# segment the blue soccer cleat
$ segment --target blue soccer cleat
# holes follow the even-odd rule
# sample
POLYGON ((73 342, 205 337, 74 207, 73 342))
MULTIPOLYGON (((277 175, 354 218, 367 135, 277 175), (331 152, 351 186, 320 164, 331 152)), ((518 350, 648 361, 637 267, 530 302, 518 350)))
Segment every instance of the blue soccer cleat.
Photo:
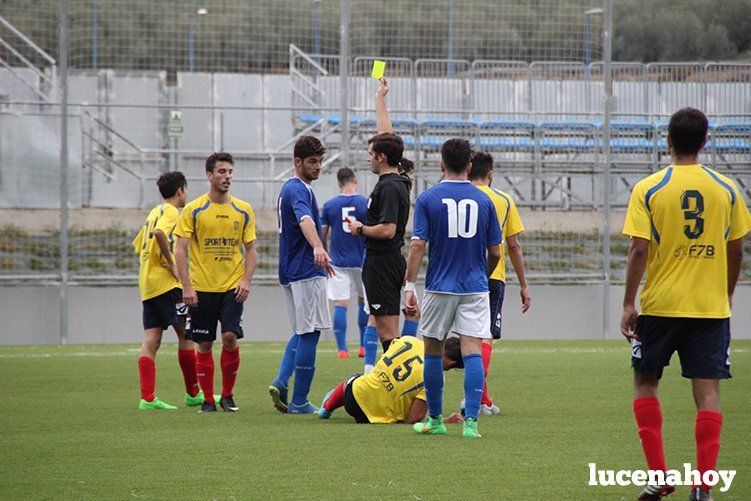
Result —
POLYGON ((309 402, 305 402, 307 403, 301 405, 297 405, 290 403, 288 407, 287 413, 292 414, 317 414, 320 410, 309 402))
POLYGON ((328 392, 327 392, 323 398, 320 408, 318 412, 318 415, 320 419, 328 419, 332 416, 332 412, 327 411, 325 408, 325 404, 331 394, 333 393, 334 389, 333 389, 328 392))
POLYGON ((288 387, 282 384, 278 378, 275 378, 269 386, 268 388, 268 392, 272 399, 275 408, 282 413, 288 413, 288 408, 287 400, 288 394, 288 387))

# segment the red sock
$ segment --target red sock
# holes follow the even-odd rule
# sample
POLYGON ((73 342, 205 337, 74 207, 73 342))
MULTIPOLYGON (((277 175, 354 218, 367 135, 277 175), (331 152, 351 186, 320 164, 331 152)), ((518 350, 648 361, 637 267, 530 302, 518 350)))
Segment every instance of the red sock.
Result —
POLYGON ((224 397, 232 395, 240 363, 240 354, 239 345, 233 350, 229 350, 223 347, 221 354, 220 361, 222 373, 222 384, 223 382, 222 396, 224 397))
POLYGON ((138 366, 140 379, 141 393, 141 398, 149 402, 153 401, 154 397, 156 373, 155 364, 154 360, 148 357, 140 357, 138 360, 138 366))
POLYGON ((658 398, 638 398, 633 401, 633 408, 638 428, 638 433, 641 440, 642 447, 650 470, 666 470, 666 468, 661 429, 662 427, 662 416, 658 398))
POLYGON ((481 404, 485 405, 489 407, 493 405, 491 399, 489 398, 487 384, 487 377, 492 355, 493 348, 491 344, 486 343, 482 343, 482 360, 485 377, 485 381, 483 387, 483 392, 481 402, 481 404))
POLYGON ((190 349, 188 350, 178 350, 178 360, 183 375, 186 391, 191 397, 195 397, 200 390, 196 374, 196 357, 195 350, 190 349))
POLYGON ((336 409, 342 407, 344 404, 344 395, 345 391, 346 381, 336 387, 329 396, 324 405, 324 407, 328 412, 332 412, 336 409))
POLYGON ((210 351, 206 353, 198 351, 196 354, 196 375, 204 394, 205 401, 214 403, 214 366, 213 353, 210 351))
MULTIPOLYGON (((715 469, 717 459, 720 446, 720 436, 723 418, 722 414, 711 411, 701 410, 697 412, 695 428, 695 436, 697 447, 697 469, 702 476, 706 471, 715 469)), ((703 489, 707 491, 712 487, 702 485, 703 489)))

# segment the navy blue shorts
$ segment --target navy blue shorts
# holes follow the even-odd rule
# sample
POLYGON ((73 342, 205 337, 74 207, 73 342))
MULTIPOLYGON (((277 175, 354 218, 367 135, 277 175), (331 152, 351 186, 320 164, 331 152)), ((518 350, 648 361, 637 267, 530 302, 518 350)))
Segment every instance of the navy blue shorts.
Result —
POLYGON ((489 279, 488 283, 489 289, 490 310, 491 320, 491 326, 490 331, 493 339, 500 339, 502 330, 502 309, 505 293, 505 282, 493 279, 489 279))
POLYGON ((216 340, 217 321, 221 323, 221 333, 232 332, 239 338, 243 337, 242 321, 243 307, 244 303, 235 301, 235 290, 225 292, 197 292, 198 300, 198 306, 189 310, 188 322, 186 328, 187 338, 197 342, 216 340))
POLYGON ((635 331, 640 340, 632 342, 632 366, 636 372, 652 374, 658 378, 662 376, 663 368, 668 365, 674 352, 678 352, 682 368, 682 376, 686 378, 715 379, 730 379, 730 319, 675 318, 640 315, 637 320, 635 331))
POLYGON ((182 290, 179 288, 175 288, 158 296, 142 301, 143 309, 143 324, 144 330, 155 328, 159 328, 166 330, 169 326, 174 325, 183 324, 186 320, 187 308, 183 302, 182 295, 182 290))

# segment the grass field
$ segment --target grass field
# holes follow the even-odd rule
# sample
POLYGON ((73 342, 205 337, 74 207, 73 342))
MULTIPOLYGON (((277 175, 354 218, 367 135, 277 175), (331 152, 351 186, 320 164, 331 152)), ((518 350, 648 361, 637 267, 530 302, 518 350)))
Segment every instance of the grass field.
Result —
MULTIPOLYGON (((235 414, 197 415, 194 409, 156 412, 139 412, 135 345, 0 347, 0 385, 5 395, 0 414, 0 442, 3 458, 0 464, 1 499, 57 498, 312 499, 635 499, 637 487, 587 487, 589 462, 615 470, 645 468, 631 410, 629 350, 625 342, 507 342, 497 345, 489 382, 503 414, 480 419, 481 441, 461 440, 459 425, 452 425, 446 437, 416 436, 407 425, 357 425, 342 409, 328 422, 309 416, 278 415, 266 395, 266 386, 275 374, 283 346, 277 343, 245 343, 235 399, 242 410, 235 414)), ((738 470, 730 492, 716 494, 716 499, 751 500, 751 341, 735 341, 732 355, 734 379, 722 385, 725 426, 718 468, 738 470)), ((669 466, 682 468, 684 461, 694 463, 693 410, 689 382, 681 378, 676 358, 665 376, 662 395, 666 449, 669 466)), ((332 343, 322 343, 311 397, 317 405, 325 391, 361 367, 361 359, 337 360, 332 343)), ((174 345, 164 345, 157 360, 157 396, 170 403, 181 402, 182 386, 174 345)), ((453 411, 461 397, 462 373, 456 370, 446 374, 445 411, 453 411)), ((686 499, 688 487, 681 487, 674 498, 686 499)))

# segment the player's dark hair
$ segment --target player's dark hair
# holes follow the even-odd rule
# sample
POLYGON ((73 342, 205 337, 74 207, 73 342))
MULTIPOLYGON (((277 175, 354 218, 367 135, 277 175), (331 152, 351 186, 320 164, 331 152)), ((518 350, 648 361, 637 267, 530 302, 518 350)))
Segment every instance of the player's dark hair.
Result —
POLYGON ((468 178, 471 180, 485 179, 493 169, 493 158, 491 154, 479 151, 473 151, 471 157, 471 168, 468 174, 468 178))
POLYGON ((224 152, 215 152, 207 158, 205 165, 206 172, 213 172, 215 165, 220 162, 225 162, 234 165, 234 160, 231 154, 224 152))
POLYGON ((468 141, 460 138, 453 138, 444 142, 441 148, 441 156, 444 164, 449 171, 456 174, 461 174, 466 171, 470 162, 471 148, 468 141))
POLYGON ((337 170, 337 179, 338 183, 342 186, 346 184, 351 183, 355 181, 355 174, 353 170, 349 168, 345 167, 337 170))
POLYGON ((381 133, 376 135, 369 139, 368 144, 372 144, 374 153, 379 154, 384 154, 386 157, 387 164, 392 167, 398 167, 402 159, 404 148, 404 144, 402 140, 398 135, 391 133, 381 133))
POLYGON ((294 147, 293 154, 294 158, 299 158, 304 161, 306 158, 319 155, 322 156, 326 153, 326 149, 317 137, 306 135, 300 137, 296 142, 294 147))
POLYGON ((403 173, 406 174, 414 172, 414 162, 404 157, 403 156, 400 162, 400 168, 403 173))
POLYGON ((156 182, 156 184, 163 198, 166 199, 170 198, 175 195, 179 188, 187 188, 187 182, 183 173, 179 171, 175 171, 171 172, 168 172, 161 175, 156 182))
POLYGON ((455 362, 455 365, 451 368, 464 369, 464 363, 461 351, 460 342, 459 338, 453 336, 447 338, 444 345, 444 355, 449 359, 455 362))
POLYGON ((677 155, 697 155, 701 149, 706 139, 708 128, 708 120, 705 114, 699 110, 691 107, 687 107, 681 109, 672 115, 669 122, 668 131, 672 146, 673 153, 677 155))

